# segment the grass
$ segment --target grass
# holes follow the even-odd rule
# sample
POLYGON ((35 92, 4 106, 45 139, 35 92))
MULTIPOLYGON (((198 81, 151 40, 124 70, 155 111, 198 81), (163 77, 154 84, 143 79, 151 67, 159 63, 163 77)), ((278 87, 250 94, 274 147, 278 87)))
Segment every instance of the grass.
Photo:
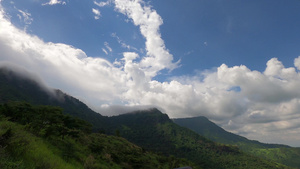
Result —
POLYGON ((49 143, 45 143, 43 140, 24 130, 24 126, 20 125, 7 121, 0 121, 0 135, 10 132, 10 137, 5 142, 2 146, 2 151, 5 151, 7 155, 7 162, 1 162, 2 165, 6 165, 7 168, 14 167, 18 166, 18 168, 25 168, 58 169, 68 169, 81 168, 64 161, 58 154, 59 150, 55 150, 55 148, 50 146, 49 143))

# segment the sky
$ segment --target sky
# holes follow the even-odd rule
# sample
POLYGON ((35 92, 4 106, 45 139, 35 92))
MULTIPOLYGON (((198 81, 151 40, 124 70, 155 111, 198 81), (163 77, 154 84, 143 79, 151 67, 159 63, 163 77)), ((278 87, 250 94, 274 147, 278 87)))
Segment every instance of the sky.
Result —
POLYGON ((49 87, 59 89, 79 99, 96 111, 103 115, 110 116, 141 108, 156 107, 173 118, 205 116, 228 131, 259 141, 269 143, 277 143, 300 147, 300 47, 300 1, 296 0, 253 0, 249 1, 227 0, 87 0, 0 0, 0 65, 9 65, 32 73, 49 87))

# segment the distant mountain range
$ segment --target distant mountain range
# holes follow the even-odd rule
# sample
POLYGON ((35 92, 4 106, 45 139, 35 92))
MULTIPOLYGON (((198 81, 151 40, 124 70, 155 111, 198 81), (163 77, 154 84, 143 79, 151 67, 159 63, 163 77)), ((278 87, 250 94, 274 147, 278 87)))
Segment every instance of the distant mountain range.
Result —
POLYGON ((247 146, 251 145, 252 147, 261 148, 286 148, 290 147, 286 145, 274 144, 268 144, 259 142, 254 140, 250 140, 246 138, 232 133, 225 130, 209 120, 209 119, 203 116, 198 117, 173 119, 174 122, 179 125, 187 128, 192 130, 201 135, 213 141, 225 144, 233 145, 237 145, 241 148, 247 148, 247 146))
MULTIPOLYGON (((62 107, 64 113, 85 120, 93 125, 93 131, 122 137, 148 151, 155 152, 165 156, 180 158, 184 158, 194 163, 194 168, 289 168, 277 162, 294 167, 300 168, 297 162, 291 162, 297 157, 299 160, 300 155, 295 153, 289 155, 290 151, 287 151, 286 158, 269 158, 270 150, 299 150, 283 145, 271 145, 249 140, 243 137, 229 133, 214 124, 204 117, 193 118, 193 122, 187 122, 188 119, 179 119, 171 120, 167 115, 162 113, 157 109, 142 110, 122 115, 110 117, 106 117, 93 111, 77 99, 64 93, 59 90, 46 89, 39 83, 33 79, 24 77, 18 74, 18 72, 8 68, 0 68, 0 103, 6 103, 12 101, 25 101, 35 105, 49 105, 62 107), (184 126, 185 123, 193 124, 193 126, 184 126)), ((278 151, 278 156, 282 155, 283 151, 278 151)))
POLYGON ((183 127, 190 129, 203 136, 209 139, 218 143, 222 143, 223 144, 236 146, 242 150, 256 156, 275 161, 293 167, 300 168, 300 160, 299 162, 300 154, 300 148, 293 148, 289 146, 285 145, 275 144, 268 144, 259 142, 254 140, 250 140, 244 137, 228 132, 214 123, 208 120, 206 117, 201 116, 199 117, 188 118, 172 119, 175 123, 183 127))

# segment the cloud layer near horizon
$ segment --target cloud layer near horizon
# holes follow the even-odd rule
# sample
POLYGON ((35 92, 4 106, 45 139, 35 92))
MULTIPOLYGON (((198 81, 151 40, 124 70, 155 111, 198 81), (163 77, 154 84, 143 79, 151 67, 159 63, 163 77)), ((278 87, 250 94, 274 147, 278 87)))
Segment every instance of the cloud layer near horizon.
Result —
MULTIPOLYGON (((294 67, 285 68, 283 64, 274 57, 268 61, 264 72, 253 71, 242 65, 231 67, 223 64, 215 70, 202 71, 193 77, 189 76, 173 77, 170 81, 160 82, 152 79, 163 69, 173 70, 180 64, 173 61, 173 57, 167 50, 159 32, 159 28, 163 21, 156 11, 152 9, 141 1, 117 0, 113 2, 116 10, 131 19, 132 23, 140 28, 141 34, 145 37, 146 55, 142 57, 133 52, 125 52, 122 59, 118 61, 122 65, 115 65, 104 59, 88 57, 85 52, 66 44, 45 42, 39 38, 13 26, 4 11, 0 5, 0 56, 1 62, 8 62, 23 67, 32 72, 38 74, 47 85, 64 91, 80 99, 96 110, 105 115, 114 115, 124 107, 116 105, 139 106, 156 106, 172 118, 179 117, 206 116, 228 130, 255 139, 268 142, 277 142, 295 145, 300 142, 300 108, 300 92, 298 88, 300 84, 300 56, 294 60, 294 67)), ((128 106, 126 110, 132 110, 128 106)))

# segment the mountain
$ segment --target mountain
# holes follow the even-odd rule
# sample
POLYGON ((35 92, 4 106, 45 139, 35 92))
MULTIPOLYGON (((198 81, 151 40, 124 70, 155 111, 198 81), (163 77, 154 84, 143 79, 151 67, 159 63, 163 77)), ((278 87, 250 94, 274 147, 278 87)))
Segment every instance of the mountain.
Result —
POLYGON ((267 144, 259 142, 254 140, 250 140, 244 137, 228 132, 214 123, 209 120, 206 117, 200 116, 198 117, 188 118, 172 119, 175 123, 183 127, 190 129, 203 136, 213 141, 224 144, 236 146, 242 150, 246 152, 250 153, 256 156, 271 160, 290 166, 297 168, 300 168, 300 161, 298 160, 300 157, 300 148, 295 148, 284 145, 276 144, 267 144))
POLYGON ((109 128, 111 133, 115 133, 144 148, 149 151, 160 153, 166 155, 172 155, 190 160, 202 168, 220 168, 218 169, 227 168, 284 168, 283 166, 249 155, 241 151, 236 146, 227 146, 215 143, 188 129, 175 124, 167 115, 162 113, 157 109, 153 108, 153 109, 137 111, 127 114, 116 116, 110 118, 111 122, 109 128))
POLYGON ((45 105, 58 106, 62 108, 64 113, 73 116, 80 118, 87 121, 93 125, 94 131, 101 130, 102 126, 105 126, 107 117, 100 115, 102 114, 97 113, 92 110, 86 105, 77 99, 71 96, 66 94, 61 91, 56 89, 52 89, 45 86, 36 78, 32 77, 32 75, 23 75, 19 72, 7 67, 6 68, 2 67, 0 70, 0 103, 5 103, 11 101, 25 101, 35 105, 45 105))
POLYGON ((268 144, 257 142, 259 141, 250 140, 244 137, 228 132, 214 123, 212 122, 207 118, 203 116, 198 116, 200 117, 172 119, 174 122, 179 125, 187 128, 192 130, 201 135, 213 141, 219 142, 220 143, 233 145, 237 145, 242 148, 246 148, 245 146, 250 144, 254 147, 261 148, 286 148, 290 146, 275 144, 268 144))
MULTIPOLYGON (((287 168, 280 164, 261 159, 245 153, 241 151, 235 146, 227 146, 215 143, 190 130, 175 124, 167 115, 162 113, 157 109, 152 109, 140 111, 136 111, 131 113, 112 117, 105 117, 93 111, 77 99, 70 96, 58 90, 50 89, 37 82, 35 78, 31 78, 25 77, 10 69, 1 69, 0 70, 0 102, 7 105, 13 101, 25 101, 35 105, 40 105, 57 106, 61 107, 64 114, 70 115, 90 122, 93 126, 94 132, 101 130, 108 134, 123 137, 132 143, 120 144, 120 148, 114 149, 114 154, 122 153, 122 144, 125 147, 136 145, 142 148, 142 152, 154 152, 165 156, 169 156, 171 159, 184 158, 194 163, 193 168, 283 168, 287 168)), ((95 139, 93 143, 101 145, 105 144, 106 149, 114 147, 114 138, 104 134, 103 137, 107 137, 108 141, 103 141, 103 144, 101 139, 95 139)), ((85 140, 76 139, 71 154, 76 154, 84 151, 79 148, 84 146, 85 140), (77 144, 77 141, 82 141, 81 144, 77 144)), ((47 125, 50 131, 60 131, 58 130, 50 130, 53 126, 46 120, 41 123, 47 125)), ((111 159, 113 164, 115 158, 113 158, 111 152, 105 155, 108 160, 111 159)), ((66 146, 60 147, 53 152, 59 151, 59 148, 69 148, 69 144, 62 144, 66 146)), ((53 125, 60 129, 64 129, 62 122, 58 125, 53 125)), ((80 155, 73 160, 78 161, 82 160, 80 155)), ((25 123, 23 127, 30 127, 31 123, 25 123)), ((134 152, 124 152, 124 156, 129 155, 134 152)), ((42 134, 48 131, 48 129, 40 131, 42 134)), ((74 140, 70 140, 70 145, 73 145, 74 140)), ((92 157, 96 160, 97 153, 92 157)), ((72 129, 68 135, 72 135, 73 131, 72 129)), ((91 151, 98 148, 96 147, 91 148, 91 151)), ((105 158, 101 156, 98 160, 105 158)), ((1 134, 6 133, 5 129, 1 134)), ((55 141, 50 144, 56 144, 55 141)), ((147 161, 146 159, 141 161, 147 161)))

